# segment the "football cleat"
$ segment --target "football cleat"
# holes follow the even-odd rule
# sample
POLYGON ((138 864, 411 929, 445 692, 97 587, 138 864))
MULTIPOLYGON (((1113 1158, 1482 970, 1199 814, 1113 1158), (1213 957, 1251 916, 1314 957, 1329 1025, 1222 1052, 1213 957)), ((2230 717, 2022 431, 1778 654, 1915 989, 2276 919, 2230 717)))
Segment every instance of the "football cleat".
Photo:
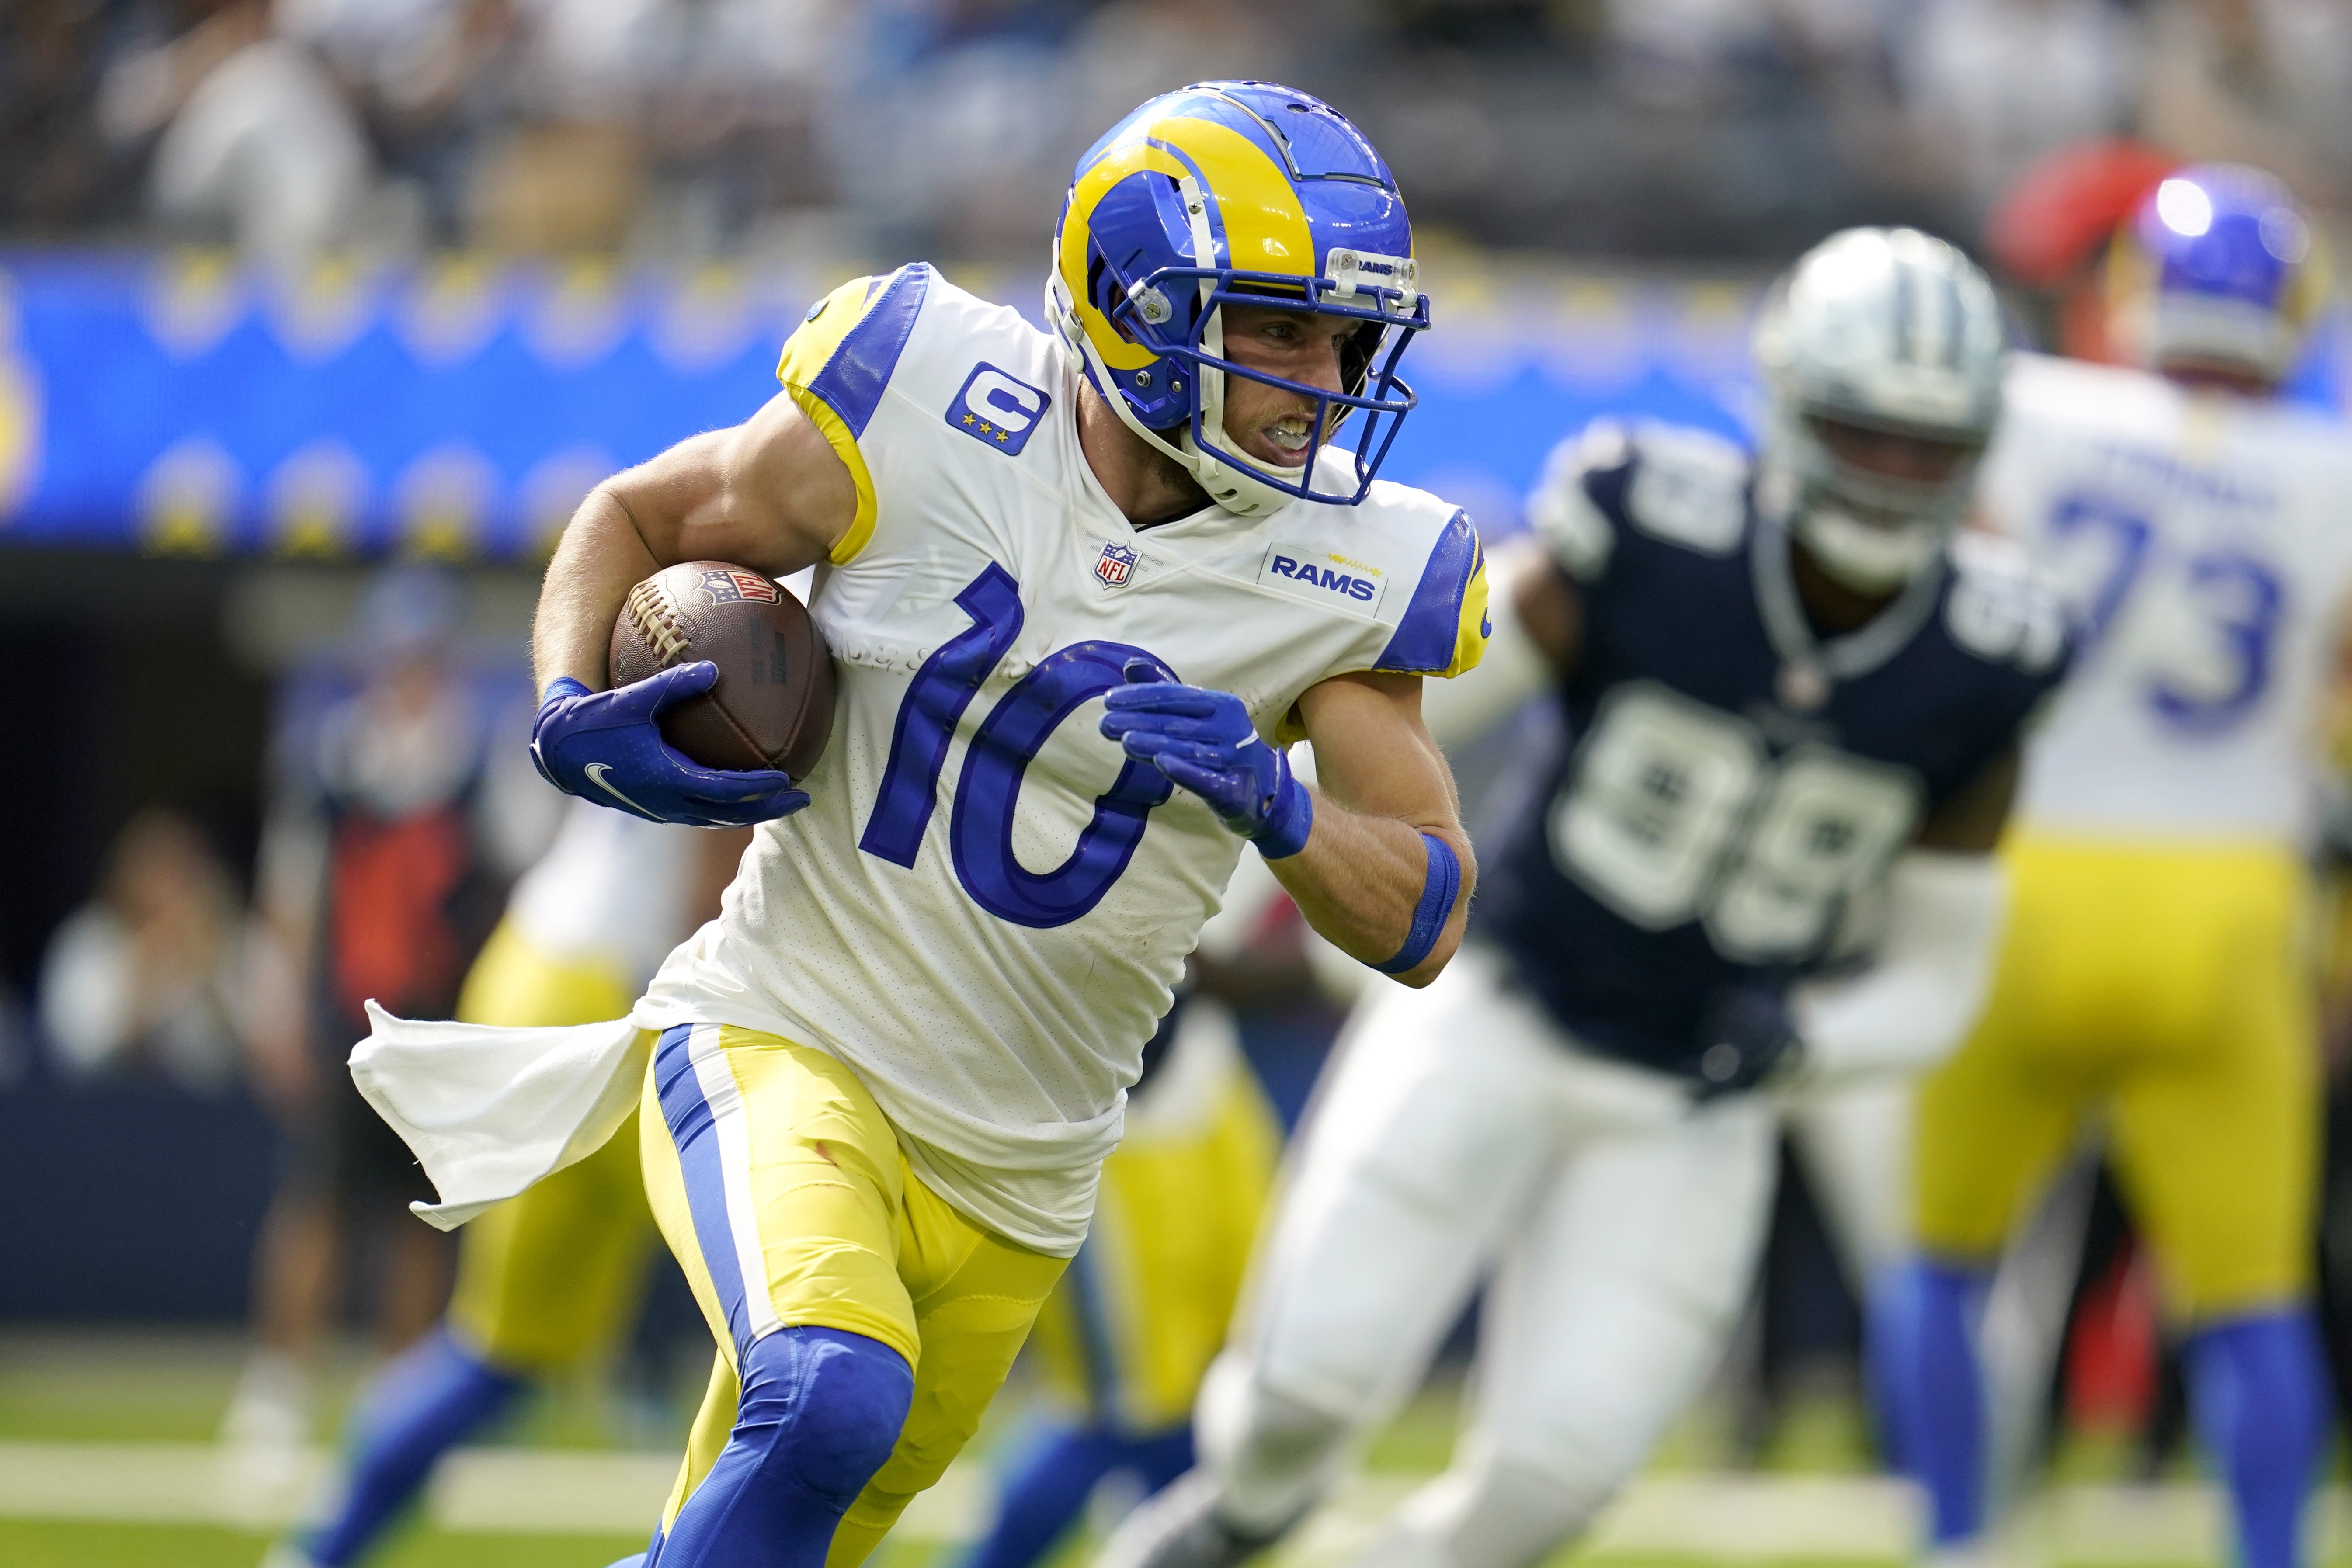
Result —
POLYGON ((1934 561, 1969 506, 1976 469, 1999 415, 2006 335, 2001 310, 1990 280, 1954 246, 1914 229, 1864 227, 1838 232, 1809 252, 1775 285, 1759 321, 1754 346, 1769 402, 1759 450, 1759 506, 1787 526, 1827 572, 1864 591, 1892 591, 1934 561), (1948 462, 1934 477, 1898 477, 1841 457, 1824 426, 1852 426, 1949 446, 1948 462))
POLYGON ((1045 315, 1096 390, 1129 429, 1185 468, 1218 505, 1244 516, 1265 516, 1298 498, 1352 505, 1364 497, 1415 396, 1396 372, 1405 344, 1430 323, 1404 206, 1389 168, 1354 124, 1320 99, 1269 82, 1201 83, 1147 101, 1081 157, 1053 241, 1045 315), (1226 359, 1221 308, 1230 303, 1290 306, 1359 321, 1343 352, 1339 392, 1244 368, 1226 359), (1243 455, 1223 427, 1228 376, 1284 387, 1314 400, 1308 444, 1297 467, 1276 467, 1243 455), (1341 423, 1360 413, 1352 449, 1333 445, 1341 423), (1348 457, 1344 470, 1317 463, 1328 445, 1348 457))
POLYGON ((2159 183, 2117 235, 2109 264, 2110 303, 2116 338, 2142 364, 2168 372, 2210 371, 2273 384, 2285 377, 2307 336, 2327 291, 2327 268, 2313 227, 2283 182, 2259 170, 2241 165, 2210 163, 2184 166, 2159 183))

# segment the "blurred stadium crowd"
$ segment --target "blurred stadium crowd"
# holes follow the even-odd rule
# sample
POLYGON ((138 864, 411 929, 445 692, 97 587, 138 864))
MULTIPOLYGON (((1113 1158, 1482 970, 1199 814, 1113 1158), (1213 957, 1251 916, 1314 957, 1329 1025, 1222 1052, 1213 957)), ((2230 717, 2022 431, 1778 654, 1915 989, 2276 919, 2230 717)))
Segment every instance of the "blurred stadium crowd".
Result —
POLYGON ((2339 208, 2352 171, 2352 16, 2328 0, 1312 0, 1276 8, 1220 0, 22 0, 0 18, 0 232, 26 237, 223 238, 275 254, 346 244, 395 252, 462 245, 525 251, 625 250, 657 257, 761 251, 1027 257, 1074 154, 1123 107, 1174 82, 1246 74, 1293 81, 1344 103, 1389 156, 1423 225, 1491 246, 1622 256, 1779 257, 1830 228, 1866 218, 1972 234, 1993 198, 2035 155, 2083 135, 2130 131, 2193 157, 2238 159, 2278 171, 2320 208, 2339 208))

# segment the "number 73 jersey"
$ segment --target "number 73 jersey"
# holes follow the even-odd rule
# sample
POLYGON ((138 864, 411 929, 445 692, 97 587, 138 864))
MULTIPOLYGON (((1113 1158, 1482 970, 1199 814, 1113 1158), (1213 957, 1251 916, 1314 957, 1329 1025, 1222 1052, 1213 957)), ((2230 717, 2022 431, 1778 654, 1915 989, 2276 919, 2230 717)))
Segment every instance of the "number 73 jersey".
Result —
POLYGON ((1961 541, 1862 629, 1818 641, 1799 607, 1785 532, 1756 513, 1748 457, 1719 438, 1682 428, 1602 423, 1556 452, 1529 508, 1538 531, 1579 589, 1584 626, 1579 660, 1559 695, 1559 734, 1527 758, 1504 833, 1486 839, 1472 935, 1509 953, 1520 979, 1585 1047, 1670 1071, 1695 1071, 1705 1014, 1729 987, 1784 984, 1859 948, 1886 870, 1928 811, 1979 776, 2017 740, 2021 724, 2059 677, 2066 654, 2060 606, 2027 577, 2017 551, 1998 540, 1961 541))
POLYGON ((850 470, 859 498, 855 523, 817 574, 810 607, 836 663, 836 726, 801 812, 761 828, 717 920, 675 954, 637 1013, 640 1023, 717 1022, 782 1035, 844 1060, 890 1118, 919 1176, 967 1216, 1018 1242, 1067 1256, 1083 1239, 1099 1161, 1118 1138, 1124 1090, 1244 847, 1204 803, 1100 734, 1101 696, 1129 667, 1241 696, 1266 741, 1287 741, 1294 706, 1309 686, 1350 671, 1449 674, 1475 663, 1485 644, 1485 579, 1477 536, 1465 515, 1425 493, 1382 482, 1356 507, 1300 502, 1255 520, 1212 508, 1143 531, 1133 528, 1099 487, 1077 440, 1078 382, 1055 340, 917 266, 845 286, 819 304, 785 349, 779 379, 850 470))
POLYGON ((2340 417, 2283 403, 2196 394, 2142 371, 2022 355, 2011 361, 2003 425, 1986 461, 1981 495, 1991 521, 2026 545, 2064 597, 2082 631, 2075 671, 2030 750, 2020 819, 2039 831, 2131 839, 2226 838, 2305 847, 2316 826, 2318 713, 2352 569, 2352 436, 2340 417))

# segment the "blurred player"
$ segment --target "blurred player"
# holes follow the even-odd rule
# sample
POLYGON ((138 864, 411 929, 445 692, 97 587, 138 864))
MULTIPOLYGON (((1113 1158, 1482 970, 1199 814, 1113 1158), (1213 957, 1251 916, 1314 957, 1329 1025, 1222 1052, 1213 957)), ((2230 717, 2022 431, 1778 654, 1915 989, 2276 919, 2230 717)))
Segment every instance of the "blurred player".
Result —
POLYGON ((1956 1555, 1979 1547, 1985 1524, 1983 1398, 1972 1337, 1987 1274, 2011 1228, 2088 1124, 2104 1124, 2111 1160, 2158 1261, 2168 1304, 2184 1329, 2191 1404, 2237 1507, 2241 1559, 2250 1568, 2300 1563, 2299 1519, 2326 1433, 2322 1362, 2308 1308, 2317 1068, 2306 938, 2306 858, 2316 822, 2311 743, 2337 612, 2352 571, 2352 534, 2341 517, 2352 483, 2352 442, 2339 422, 2269 398, 2300 347, 2325 286, 2308 224, 2275 180, 2244 168, 2203 164, 2166 178, 2117 242, 2116 340, 2157 373, 2019 356, 2009 380, 2010 413, 1982 486, 1988 514, 2033 549, 2069 591, 2085 642, 2081 669, 2030 752, 2017 834, 2003 854, 2013 882, 2011 921, 1985 1017, 1964 1049, 1923 1085, 1918 1110, 1916 1335, 1897 1392, 1912 1407, 1903 1443, 1933 1493, 1935 1548, 1956 1555))
POLYGON ((365 998, 432 1015, 450 1011, 472 961, 495 924, 511 877, 544 846, 544 789, 513 761, 513 747, 494 745, 498 716, 451 653, 463 627, 457 585, 443 572, 404 566, 378 574, 359 609, 359 647, 367 674, 361 690, 283 742, 281 779, 265 831, 258 891, 262 927, 294 982, 275 1017, 256 1016, 250 1032, 259 1089, 289 1129, 289 1159, 263 1225, 255 1270, 257 1350, 229 1406, 223 1434, 254 1458, 281 1462, 307 1431, 308 1369, 333 1317, 355 1249, 379 1245, 384 1260, 374 1290, 382 1348, 398 1352, 425 1333, 442 1312, 449 1281, 447 1242, 414 1224, 403 1207, 431 1193, 410 1152, 354 1091, 341 1061, 366 1030, 365 998))
POLYGON ((1035 1339, 1053 1405, 1068 1413, 1034 1436, 1003 1480, 995 1524, 965 1562, 964 1568, 1027 1568, 1043 1560, 1104 1480, 1123 1477, 1139 1498, 1157 1491, 1192 1464, 1192 1410, 1202 1379, 1224 1340, 1279 1149, 1279 1129, 1239 1050, 1232 1015, 1220 1001, 1194 991, 1180 999, 1144 1055, 1143 1077, 1131 1088, 1123 1140, 1104 1164, 1100 1196, 1087 1239, 1038 1318, 1035 1339))
MULTIPOLYGON (((642 1185, 633 1125, 591 1155, 475 1220, 464 1229, 452 1305, 439 1328, 382 1372, 354 1417, 349 1475, 331 1517, 300 1542, 272 1554, 271 1568, 339 1568, 360 1560, 423 1487, 440 1455, 492 1419, 532 1383, 592 1364, 625 1330, 640 1297, 656 1234, 642 1185)), ((695 834, 572 802, 553 845, 520 881, 457 1000, 458 1018, 488 1025, 547 1026, 590 1022, 625 1013, 675 944, 715 912, 749 839, 742 831, 695 834)))
POLYGON ((641 1125, 649 1197, 720 1344, 709 1393, 648 1557, 665 1565, 857 1563, 966 1442, 1085 1229, 1141 1052, 1244 844, 1253 841, 1313 925, 1358 958, 1425 984, 1453 955, 1475 870, 1445 765, 1418 721, 1420 679, 1475 664, 1484 643, 1484 559, 1461 511, 1372 475, 1411 402, 1396 357, 1428 319, 1402 204, 1384 163, 1349 121, 1320 101, 1267 83, 1216 83, 1153 99, 1082 159, 1054 244, 1046 335, 916 264, 821 299, 783 350, 781 394, 742 426, 697 437, 598 487, 568 528, 542 590, 535 650, 546 691, 533 747, 549 778, 583 797, 676 821, 765 822, 718 920, 674 955, 632 1016, 646 1033, 505 1034, 383 1024, 357 1071, 417 1060, 425 1083, 455 1082, 483 1050, 580 1052, 564 1116, 517 1115, 492 1158, 443 1167, 445 1205, 545 1155, 548 1169, 602 1128, 609 1091, 650 1053, 641 1125), (778 575, 825 561, 812 609, 841 672, 835 735, 810 779, 698 769, 660 742, 656 715, 716 677, 705 663, 602 694, 609 632, 630 586, 666 563, 722 558, 778 575), (1292 778, 1281 745, 1313 740, 1320 784, 1292 778), (1359 453, 1332 444, 1352 415, 1359 453))
POLYGON ((1099 1560, 1120 1568, 1227 1568, 1287 1531, 1327 1488, 1348 1450, 1416 1386, 1440 1339, 1491 1267, 1471 1416, 1450 1470, 1403 1505, 1367 1556, 1399 1568, 1521 1568, 1579 1530, 1633 1472, 1713 1364, 1749 1290, 1775 1169, 1773 1084, 1906 1068, 1948 1050, 1973 1017, 1999 922, 2000 880, 1989 853, 2008 808, 2020 722, 2057 677, 2064 649, 2058 609, 2000 563, 1948 546, 1998 412, 2001 322, 1989 283, 1951 247, 1914 231, 1856 229, 1824 241, 1780 285, 1757 336, 1773 408, 1759 462, 1688 429, 1601 426, 1560 448, 1531 507, 1547 559, 1513 573, 1515 610, 1533 655, 1552 671, 1569 734, 1532 768, 1490 862, 1471 943, 1429 990, 1387 993, 1355 1026, 1319 1094, 1234 1345, 1210 1375, 1197 1423, 1202 1466, 1134 1514, 1099 1560), (1850 982, 1791 991, 1863 925, 1875 933, 1876 967, 1850 982))

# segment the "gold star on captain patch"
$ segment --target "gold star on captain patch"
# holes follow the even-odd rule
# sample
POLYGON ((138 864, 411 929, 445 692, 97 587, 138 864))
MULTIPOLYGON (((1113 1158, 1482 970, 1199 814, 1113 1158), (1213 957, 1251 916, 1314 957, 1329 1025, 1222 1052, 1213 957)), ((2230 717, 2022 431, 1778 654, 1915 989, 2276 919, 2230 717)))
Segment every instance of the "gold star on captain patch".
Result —
POLYGON ((1006 433, 1000 431, 994 434, 994 438, 997 442, 1002 443, 1005 442, 1007 438, 1006 433))
POLYGON ((992 426, 987 422, 982 422, 978 427, 980 432, 984 434, 990 434, 992 430, 992 426))
POLYGON ((975 418, 971 413, 967 413, 962 416, 961 422, 965 426, 972 425, 975 422, 975 418))

